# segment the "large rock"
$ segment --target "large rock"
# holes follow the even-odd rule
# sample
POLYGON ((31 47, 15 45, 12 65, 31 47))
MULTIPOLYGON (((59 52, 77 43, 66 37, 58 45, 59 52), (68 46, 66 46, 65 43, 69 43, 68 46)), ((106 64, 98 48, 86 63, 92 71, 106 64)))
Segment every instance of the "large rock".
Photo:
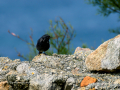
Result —
POLYGON ((117 36, 107 41, 100 45, 97 49, 87 56, 86 60, 85 61, 86 67, 90 70, 94 70, 101 71, 105 70, 104 71, 108 70, 106 71, 113 71, 117 69, 120 69, 120 35, 117 36))
MULTIPOLYGON (((17 59, 18 60, 11 60, 8 58, 4 57, 0 57, 0 90, 24 90, 113 90, 120 89, 120 85, 118 81, 115 80, 118 80, 120 77, 120 73, 115 74, 108 74, 104 73, 102 74, 98 73, 96 74, 88 71, 85 65, 85 60, 86 56, 92 52, 91 50, 82 50, 80 49, 79 51, 72 55, 63 55, 53 54, 52 56, 44 55, 44 54, 36 56, 32 61, 21 61, 17 59), (80 86, 82 81, 83 81, 86 76, 92 77, 97 79, 97 82, 94 82, 87 84, 83 87, 80 86), (87 54, 87 55, 83 55, 86 54, 87 54)), ((85 80, 85 84, 87 82, 89 82, 85 80)))

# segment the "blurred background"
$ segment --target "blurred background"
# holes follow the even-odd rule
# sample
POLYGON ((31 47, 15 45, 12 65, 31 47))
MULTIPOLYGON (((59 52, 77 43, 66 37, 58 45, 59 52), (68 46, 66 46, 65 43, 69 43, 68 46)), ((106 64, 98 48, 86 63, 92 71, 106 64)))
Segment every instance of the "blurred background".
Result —
MULTIPOLYGON (((64 21, 67 25, 70 22, 73 27, 76 34, 76 36, 72 39, 70 44, 72 49, 74 47, 73 54, 76 47, 82 47, 83 44, 86 44, 88 48, 94 47, 92 48, 96 49, 101 43, 102 45, 102 41, 105 41, 112 38, 118 34, 114 33, 110 33, 109 29, 115 29, 120 26, 119 25, 118 20, 119 18, 118 13, 110 12, 109 15, 106 15, 102 12, 98 12, 98 9, 100 9, 99 4, 96 4, 96 6, 93 6, 93 2, 91 5, 89 1, 93 0, 28 0, 0 0, 0 56, 8 57, 11 59, 19 59, 24 60, 23 58, 19 57, 17 52, 16 51, 16 50, 20 52, 23 56, 29 53, 30 51, 27 44, 23 41, 10 34, 11 33, 17 35, 27 41, 30 42, 31 29, 33 30, 33 36, 32 38, 36 46, 37 41, 41 36, 45 34, 47 30, 49 30, 50 25, 49 21, 52 20, 52 22, 55 22, 56 17, 60 16, 64 21), (10 33, 7 31, 10 30, 10 33)), ((92 1, 96 1, 97 0, 95 0, 92 1)))

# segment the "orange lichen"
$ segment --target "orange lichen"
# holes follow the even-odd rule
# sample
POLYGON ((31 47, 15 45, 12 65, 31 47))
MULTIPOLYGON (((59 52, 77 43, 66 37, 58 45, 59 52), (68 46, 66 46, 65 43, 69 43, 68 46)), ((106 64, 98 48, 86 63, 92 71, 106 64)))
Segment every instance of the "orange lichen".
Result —
POLYGON ((82 87, 84 87, 92 83, 94 83, 98 80, 97 79, 89 76, 86 76, 82 81, 80 85, 82 87))

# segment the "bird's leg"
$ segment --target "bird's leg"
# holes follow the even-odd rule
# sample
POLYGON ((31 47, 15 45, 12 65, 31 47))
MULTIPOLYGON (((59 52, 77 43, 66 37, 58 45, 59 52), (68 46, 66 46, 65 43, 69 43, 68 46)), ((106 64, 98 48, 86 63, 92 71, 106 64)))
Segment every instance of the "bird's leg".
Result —
POLYGON ((37 55, 41 55, 43 53, 39 51, 39 54, 37 55))

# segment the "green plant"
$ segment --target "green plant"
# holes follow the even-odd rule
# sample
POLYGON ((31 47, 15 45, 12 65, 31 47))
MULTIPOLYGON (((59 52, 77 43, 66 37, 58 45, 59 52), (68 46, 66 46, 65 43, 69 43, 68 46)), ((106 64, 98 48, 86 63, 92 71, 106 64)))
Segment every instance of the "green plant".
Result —
POLYGON ((51 46, 51 50, 48 51, 49 54, 53 54, 50 52, 54 52, 53 51, 57 53, 58 54, 71 54, 73 50, 72 50, 70 46, 71 42, 71 41, 76 35, 73 28, 71 24, 69 22, 69 25, 66 24, 60 16, 59 19, 55 19, 55 23, 54 26, 52 20, 50 20, 50 26, 48 31, 47 29, 47 33, 52 37, 53 37, 50 41, 51 46))
POLYGON ((98 13, 99 14, 106 16, 108 16, 112 13, 116 13, 119 14, 120 17, 120 0, 85 0, 88 1, 89 4, 93 4, 93 6, 99 6, 98 13))

